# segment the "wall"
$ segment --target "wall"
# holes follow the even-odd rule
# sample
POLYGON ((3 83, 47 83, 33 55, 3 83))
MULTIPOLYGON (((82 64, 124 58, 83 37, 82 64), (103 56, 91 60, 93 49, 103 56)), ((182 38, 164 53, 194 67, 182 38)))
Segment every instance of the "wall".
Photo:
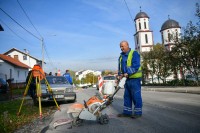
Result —
POLYGON ((22 83, 26 81, 26 78, 28 74, 28 69, 24 68, 22 68, 16 67, 8 63, 3 61, 4 60, 0 60, 0 76, 3 76, 2 79, 3 77, 6 81, 6 77, 8 79, 12 78, 11 79, 13 78, 14 80, 13 79, 12 83, 22 83))
POLYGON ((14 51, 8 54, 13 58, 14 58, 14 55, 18 55, 18 57, 19 61, 31 67, 32 69, 34 65, 38 63, 37 62, 34 58, 32 58, 28 55, 24 54, 21 54, 23 53, 16 51, 14 51), (27 56, 27 60, 24 60, 23 57, 25 55, 27 56))

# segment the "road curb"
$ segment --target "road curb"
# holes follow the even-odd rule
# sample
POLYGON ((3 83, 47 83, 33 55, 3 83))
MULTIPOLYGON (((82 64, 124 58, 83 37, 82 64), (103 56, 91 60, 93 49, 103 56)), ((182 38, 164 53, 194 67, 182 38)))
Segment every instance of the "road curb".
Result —
POLYGON ((152 87, 153 86, 150 87, 146 86, 144 87, 143 85, 142 90, 143 91, 152 91, 165 92, 169 92, 184 93, 199 94, 200 94, 200 87, 156 87, 158 86, 152 87))

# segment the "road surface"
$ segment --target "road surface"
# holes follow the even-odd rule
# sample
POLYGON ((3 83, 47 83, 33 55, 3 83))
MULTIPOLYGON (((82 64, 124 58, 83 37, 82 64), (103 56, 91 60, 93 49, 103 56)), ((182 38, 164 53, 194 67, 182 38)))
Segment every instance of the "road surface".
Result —
MULTIPOLYGON (((113 104, 106 109, 107 113, 110 118, 109 123, 105 125, 101 125, 95 121, 84 121, 82 126, 76 127, 72 127, 72 129, 67 129, 71 126, 69 124, 65 125, 59 126, 55 129, 53 128, 53 124, 56 120, 63 119, 68 119, 67 112, 68 107, 73 103, 63 104, 61 106, 61 111, 56 112, 52 121, 47 128, 44 129, 43 132, 50 133, 110 133, 200 133, 200 95, 196 94, 180 93, 166 92, 146 91, 142 91, 143 103, 143 116, 137 119, 125 118, 119 118, 115 115, 122 112, 123 106, 123 91, 125 90, 120 90, 116 95, 113 104)), ((82 103, 90 97, 94 95, 97 90, 94 88, 89 88, 87 89, 79 90, 77 93, 77 102, 82 103)))

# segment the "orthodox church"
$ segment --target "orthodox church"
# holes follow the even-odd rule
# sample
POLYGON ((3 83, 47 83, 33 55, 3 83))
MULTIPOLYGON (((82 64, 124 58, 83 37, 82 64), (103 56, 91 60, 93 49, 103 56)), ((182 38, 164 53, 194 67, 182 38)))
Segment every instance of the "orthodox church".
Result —
MULTIPOLYGON (((140 9, 140 12, 136 15, 134 20, 135 22, 135 26, 136 32, 134 35, 135 45, 135 49, 140 52, 138 53, 146 52, 150 51, 151 48, 153 48, 154 42, 153 36, 153 32, 150 28, 149 21, 149 17, 144 11, 143 13, 140 9)), ((168 19, 162 24, 160 32, 161 32, 162 44, 164 44, 165 48, 169 50, 171 50, 172 44, 176 43, 174 38, 180 38, 181 28, 178 22, 172 19, 168 19)))
MULTIPOLYGON (((134 35, 135 45, 135 49, 140 53, 146 52, 150 51, 153 47, 154 43, 153 35, 153 31, 150 29, 149 20, 149 16, 144 12, 141 11, 136 15, 134 20, 135 22, 135 26, 136 32, 134 35)), ((170 18, 164 22, 161 27, 160 31, 162 40, 162 44, 164 45, 167 50, 171 50, 172 47, 176 40, 177 42, 180 37, 181 29, 181 28, 178 22, 170 18)), ((174 75, 172 74, 166 79, 170 80, 174 79, 174 75)), ((179 71, 177 77, 180 78, 182 77, 179 71)), ((152 76, 155 78, 156 76, 157 75, 152 76)))

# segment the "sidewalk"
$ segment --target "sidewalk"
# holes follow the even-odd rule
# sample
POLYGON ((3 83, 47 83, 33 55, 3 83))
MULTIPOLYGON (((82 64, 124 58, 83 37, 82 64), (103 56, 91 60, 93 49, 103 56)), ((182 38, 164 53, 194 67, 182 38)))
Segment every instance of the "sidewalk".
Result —
POLYGON ((199 94, 200 94, 200 87, 189 87, 179 86, 175 87, 171 86, 172 87, 168 86, 142 86, 142 91, 156 91, 165 92, 169 92, 184 93, 199 94))

